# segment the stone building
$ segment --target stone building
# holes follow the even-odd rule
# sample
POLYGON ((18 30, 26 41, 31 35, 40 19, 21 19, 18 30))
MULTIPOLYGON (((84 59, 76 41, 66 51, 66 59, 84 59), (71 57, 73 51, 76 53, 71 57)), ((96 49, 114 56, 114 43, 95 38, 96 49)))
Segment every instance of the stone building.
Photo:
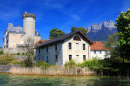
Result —
POLYGON ((33 42, 34 44, 41 39, 41 36, 37 30, 35 30, 35 25, 36 15, 34 14, 29 13, 29 14, 26 12, 24 12, 23 16, 22 14, 23 22, 23 27, 22 27, 18 25, 18 27, 14 27, 12 23, 9 23, 5 32, 4 32, 5 34, 3 40, 3 48, 10 49, 14 49, 18 48, 22 46, 24 46, 24 45, 28 38, 29 39, 33 40, 33 42))
POLYGON ((84 61, 84 60, 88 60, 89 59, 90 51, 90 45, 93 44, 83 33, 79 31, 74 31, 76 32, 72 32, 68 34, 61 36, 50 40, 46 40, 38 41, 40 42, 35 44, 36 54, 36 60, 45 60, 43 61, 50 63, 48 64, 60 65, 64 65, 64 64, 72 59, 76 61, 76 63, 80 63, 84 61))

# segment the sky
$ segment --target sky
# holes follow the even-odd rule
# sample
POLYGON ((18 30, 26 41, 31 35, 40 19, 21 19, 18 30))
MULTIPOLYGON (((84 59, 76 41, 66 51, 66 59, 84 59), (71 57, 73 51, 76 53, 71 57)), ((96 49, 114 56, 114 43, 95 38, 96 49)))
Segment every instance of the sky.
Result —
POLYGON ((129 7, 130 9, 130 0, 0 0, 0 47, 4 46, 3 45, 3 42, 4 32, 6 29, 8 25, 8 23, 13 23, 14 27, 21 26, 23 26, 23 22, 22 15, 26 10, 29 13, 34 13, 36 16, 35 30, 38 30, 41 35, 41 39, 48 39, 50 29, 51 31, 52 29, 53 28, 57 28, 65 32, 66 33, 70 33, 71 29, 71 27, 83 27, 86 29, 94 23, 98 23, 106 21, 109 22, 111 19, 116 24, 115 19, 117 19, 117 16, 120 15, 120 12, 126 12, 129 7))

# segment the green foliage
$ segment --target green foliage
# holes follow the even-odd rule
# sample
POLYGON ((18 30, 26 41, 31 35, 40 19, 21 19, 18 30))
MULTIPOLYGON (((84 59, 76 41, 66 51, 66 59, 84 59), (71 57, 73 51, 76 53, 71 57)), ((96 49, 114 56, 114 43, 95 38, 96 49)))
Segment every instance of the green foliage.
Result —
POLYGON ((55 66, 51 64, 52 65, 50 65, 42 60, 37 61, 34 65, 37 67, 48 68, 50 66, 55 66))
POLYGON ((27 67, 32 67, 33 65, 32 64, 32 60, 29 58, 28 58, 24 60, 24 66, 27 67))
POLYGON ((56 28, 52 28, 52 30, 50 30, 50 34, 49 37, 50 39, 55 38, 60 36, 65 35, 65 32, 61 31, 63 30, 59 30, 56 28))
POLYGON ((75 62, 74 60, 70 60, 70 61, 65 63, 65 65, 64 63, 65 67, 74 67, 76 63, 75 62))
POLYGON ((106 41, 106 45, 105 43, 106 47, 108 47, 109 49, 113 49, 113 48, 118 46, 118 39, 119 41, 117 33, 113 33, 112 35, 108 36, 107 40, 106 41))
POLYGON ((16 64, 17 62, 17 60, 15 56, 13 55, 8 54, 10 53, 5 53, 4 55, 0 55, 0 63, 1 65, 5 65, 16 64))
POLYGON ((88 33, 88 31, 83 27, 79 27, 81 28, 76 27, 72 27, 71 30, 71 32, 77 31, 78 30, 82 32, 86 37, 88 33))
POLYGON ((4 55, 4 51, 2 50, 1 49, 0 54, 4 55))
POLYGON ((22 55, 24 55, 24 52, 22 52, 22 55))
POLYGON ((120 40, 119 43, 119 47, 120 57, 122 57, 124 59, 130 60, 130 9, 128 9, 127 12, 122 12, 121 11, 120 16, 117 17, 116 22, 118 22, 114 25, 117 27, 119 40, 120 40))
POLYGON ((20 55, 20 52, 18 52, 17 55, 20 55))

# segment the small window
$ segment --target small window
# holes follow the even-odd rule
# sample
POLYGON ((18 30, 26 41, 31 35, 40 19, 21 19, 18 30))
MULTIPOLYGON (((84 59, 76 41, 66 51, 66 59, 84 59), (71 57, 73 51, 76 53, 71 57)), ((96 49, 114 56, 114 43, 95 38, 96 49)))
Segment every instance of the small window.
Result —
POLYGON ((48 52, 48 45, 46 48, 46 52, 48 52))
POLYGON ((72 49, 72 46, 70 42, 69 45, 69 49, 72 49))
POLYGON ((83 55, 83 60, 86 61, 86 55, 83 55))
POLYGON ((72 60, 72 55, 69 55, 69 61, 72 60))
POLYGON ((55 61, 59 60, 58 59, 58 56, 56 54, 55 56, 55 61))
POLYGON ((23 38, 23 35, 20 35, 20 38, 23 38))
POLYGON ((36 40, 38 40, 38 37, 36 37, 36 40))
POLYGON ((46 58, 46 62, 50 61, 49 60, 48 55, 46 58))
POLYGON ((16 41, 11 42, 14 44, 15 42, 16 41))
POLYGON ((57 44, 55 44, 55 50, 57 50, 57 44))
POLYGON ((94 51, 94 54, 96 54, 96 51, 94 51))
POLYGON ((15 35, 11 36, 14 38, 15 38, 15 35))
POLYGON ((73 39, 73 40, 80 41, 81 41, 80 37, 79 36, 75 36, 73 39))
POLYGON ((83 50, 85 50, 85 44, 83 44, 83 50))
POLYGON ((100 51, 100 55, 102 52, 103 51, 100 51))
POLYGON ((39 49, 39 54, 40 52, 40 47, 39 49))

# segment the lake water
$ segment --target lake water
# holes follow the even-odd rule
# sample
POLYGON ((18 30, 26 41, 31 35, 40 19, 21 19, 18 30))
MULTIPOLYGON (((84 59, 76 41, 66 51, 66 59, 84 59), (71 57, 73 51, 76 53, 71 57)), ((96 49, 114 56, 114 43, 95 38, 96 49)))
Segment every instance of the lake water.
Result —
POLYGON ((130 84, 130 78, 124 78, 108 77, 92 76, 34 76, 20 75, 16 75, 8 74, 0 73, 0 86, 37 86, 35 85, 40 86, 129 86, 130 84))

